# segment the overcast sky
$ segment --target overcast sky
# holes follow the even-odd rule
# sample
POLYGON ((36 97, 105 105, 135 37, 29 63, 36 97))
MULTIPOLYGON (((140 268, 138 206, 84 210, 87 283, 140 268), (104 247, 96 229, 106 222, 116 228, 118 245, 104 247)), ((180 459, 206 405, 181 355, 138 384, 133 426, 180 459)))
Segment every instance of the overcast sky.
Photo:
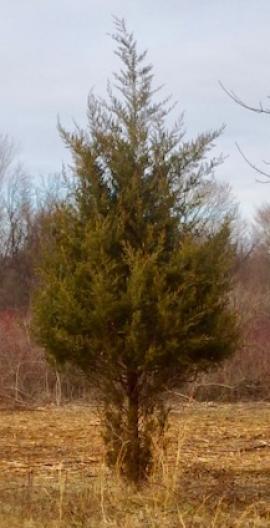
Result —
POLYGON ((20 145, 20 157, 32 175, 42 175, 59 171, 63 161, 67 161, 68 155, 58 136, 56 125, 58 114, 65 127, 72 129, 72 119, 84 126, 87 95, 92 87, 97 94, 105 94, 106 80, 117 67, 117 60, 113 53, 113 45, 108 33, 113 31, 112 15, 125 18, 129 28, 133 30, 140 46, 149 50, 148 57, 154 68, 157 84, 165 83, 164 95, 170 92, 178 102, 178 112, 185 111, 185 125, 188 137, 210 128, 217 128, 224 122, 227 128, 217 143, 217 151, 228 157, 216 174, 219 179, 231 183, 244 215, 251 217, 257 206, 270 199, 270 186, 257 183, 255 174, 242 159, 235 146, 236 140, 248 158, 264 168, 263 160, 270 160, 269 137, 270 115, 258 115, 244 110, 233 103, 219 87, 218 79, 241 96, 247 103, 256 105, 260 100, 267 105, 270 92, 270 0, 56 0, 0 0, 1 11, 0 26, 0 68, 1 74, 0 93, 1 115, 0 133, 7 133, 20 145))

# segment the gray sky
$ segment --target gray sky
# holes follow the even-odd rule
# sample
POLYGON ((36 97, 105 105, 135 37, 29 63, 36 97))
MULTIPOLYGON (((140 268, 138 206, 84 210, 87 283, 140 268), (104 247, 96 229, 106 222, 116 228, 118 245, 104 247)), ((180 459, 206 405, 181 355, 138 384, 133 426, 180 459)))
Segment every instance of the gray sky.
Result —
POLYGON ((188 137, 210 128, 217 128, 223 123, 227 124, 225 131, 217 143, 217 151, 228 157, 217 173, 217 177, 231 184, 245 216, 251 217, 255 208, 270 198, 270 186, 257 184, 256 175, 246 164, 234 146, 236 140, 250 160, 267 169, 262 160, 270 160, 269 138, 270 116, 255 114, 244 110, 232 102, 217 84, 219 79, 247 102, 256 105, 260 99, 266 105, 270 94, 270 33, 270 0, 63 0, 0 0, 1 11, 0 26, 0 63, 1 73, 0 96, 1 114, 0 133, 8 133, 20 145, 20 156, 26 167, 34 176, 58 171, 68 156, 56 130, 57 114, 68 129, 73 129, 73 119, 84 126, 88 91, 93 87, 96 93, 104 95, 107 79, 117 67, 117 60, 113 53, 113 45, 107 33, 113 31, 112 16, 125 17, 129 28, 134 31, 140 46, 149 50, 148 59, 153 63, 157 84, 165 83, 164 95, 170 92, 178 102, 178 112, 185 111, 185 125, 188 137))

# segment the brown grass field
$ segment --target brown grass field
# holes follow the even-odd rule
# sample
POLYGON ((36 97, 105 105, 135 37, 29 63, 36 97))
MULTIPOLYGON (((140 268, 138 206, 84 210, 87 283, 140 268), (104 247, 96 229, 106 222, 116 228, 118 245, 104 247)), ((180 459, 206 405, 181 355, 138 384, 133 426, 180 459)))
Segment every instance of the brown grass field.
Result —
POLYGON ((0 415, 1 425, 0 448, 0 528, 99 528, 103 527, 128 528, 143 527, 180 528, 235 528, 270 527, 270 404, 265 403, 216 405, 193 403, 179 406, 173 411, 170 422, 168 450, 166 454, 157 452, 154 473, 149 483, 138 491, 107 471, 102 460, 104 456, 100 434, 99 420, 94 408, 90 406, 73 406, 40 408, 33 410, 1 410, 0 415))

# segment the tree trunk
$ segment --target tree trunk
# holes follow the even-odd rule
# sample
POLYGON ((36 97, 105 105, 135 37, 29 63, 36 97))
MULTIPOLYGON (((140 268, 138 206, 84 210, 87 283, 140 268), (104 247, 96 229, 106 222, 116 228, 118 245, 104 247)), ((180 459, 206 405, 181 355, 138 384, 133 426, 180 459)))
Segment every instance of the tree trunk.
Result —
POLYGON ((59 372, 56 367, 55 373, 56 377, 55 390, 56 406, 60 406, 62 402, 62 389, 61 376, 59 372))
POLYGON ((127 417, 128 437, 125 466, 126 465, 127 478, 134 482, 138 482, 141 477, 141 461, 139 429, 139 402, 138 379, 138 375, 136 371, 131 371, 128 375, 128 411, 127 417))

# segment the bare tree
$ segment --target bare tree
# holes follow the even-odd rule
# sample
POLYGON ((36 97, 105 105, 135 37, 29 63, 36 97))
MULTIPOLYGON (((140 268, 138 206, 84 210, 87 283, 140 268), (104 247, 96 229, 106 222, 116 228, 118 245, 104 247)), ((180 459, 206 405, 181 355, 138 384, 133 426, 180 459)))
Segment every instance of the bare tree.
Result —
MULTIPOLYGON (((242 99, 232 90, 225 87, 223 83, 219 80, 219 84, 225 93, 237 104, 247 110, 260 114, 270 114, 270 107, 263 105, 261 101, 258 102, 258 105, 253 106, 248 104, 242 99)), ((236 141, 236 146, 240 154, 247 164, 261 176, 267 179, 265 180, 257 180, 261 183, 269 183, 270 176, 270 172, 257 166, 257 165, 250 161, 236 141)), ((270 165, 270 161, 262 161, 266 166, 270 165)), ((268 100, 270 97, 268 95, 268 100)))
POLYGON ((20 307, 27 304, 29 276, 31 272, 29 247, 34 215, 33 204, 33 199, 30 180, 22 166, 17 160, 17 151, 14 142, 7 137, 2 135, 0 138, 0 308, 9 308, 20 307))
POLYGON ((4 135, 0 134, 0 185, 1 185, 3 181, 7 171, 12 162, 14 158, 14 155, 16 150, 14 142, 6 135, 4 135))

